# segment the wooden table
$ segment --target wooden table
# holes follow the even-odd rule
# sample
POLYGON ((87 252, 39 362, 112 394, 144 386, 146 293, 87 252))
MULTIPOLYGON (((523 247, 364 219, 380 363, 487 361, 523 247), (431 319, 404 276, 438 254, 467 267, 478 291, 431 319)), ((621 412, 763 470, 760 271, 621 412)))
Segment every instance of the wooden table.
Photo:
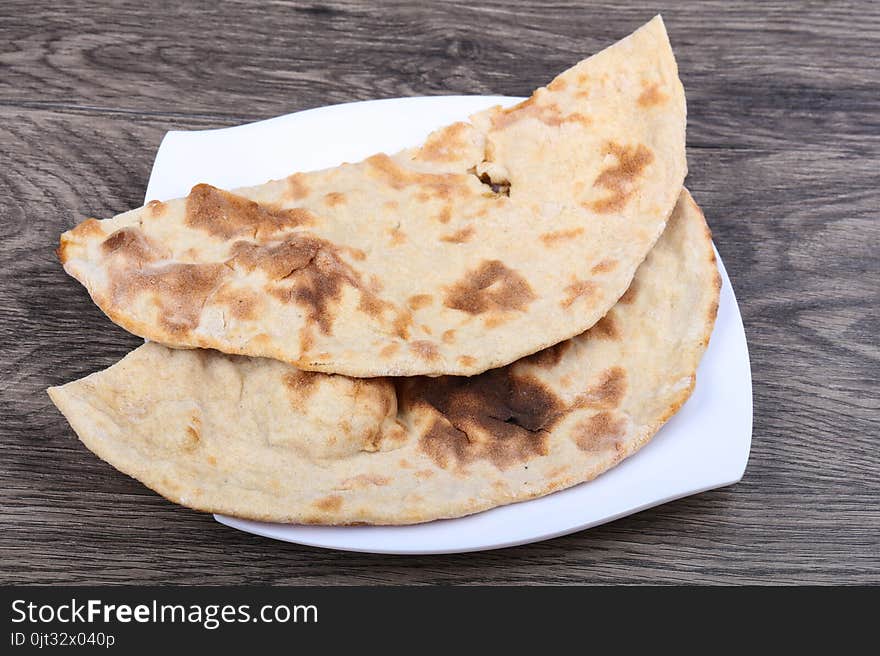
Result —
POLYGON ((53 253, 59 233, 87 216, 107 217, 141 203, 156 147, 167 130, 228 126, 322 105, 380 97, 444 94, 526 94, 576 61, 624 36, 650 18, 657 4, 560 2, 543 7, 513 0, 372 6, 355 2, 254 4, 234 1, 214 9, 183 3, 65 3, 6 1, 0 11, 0 277, 0 394, 2 398, 0 477, 0 581, 34 583, 274 583, 278 584, 703 582, 707 583, 880 582, 880 445, 878 441, 880 177, 880 7, 875 3, 671 3, 663 10, 689 99, 689 186, 704 208, 737 292, 749 339, 754 381, 755 422, 751 461, 741 484, 668 504, 577 535, 495 552, 437 557, 393 557, 339 553, 275 542, 227 529, 205 515, 172 505, 85 451, 43 390, 108 366, 141 342, 106 320, 79 284, 64 274, 53 253))

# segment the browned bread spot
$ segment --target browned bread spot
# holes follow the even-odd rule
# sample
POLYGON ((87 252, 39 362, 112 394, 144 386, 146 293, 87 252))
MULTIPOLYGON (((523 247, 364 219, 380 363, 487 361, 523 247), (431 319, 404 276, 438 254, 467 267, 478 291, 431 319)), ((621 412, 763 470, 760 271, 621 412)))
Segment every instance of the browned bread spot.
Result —
POLYGON ((101 226, 101 222, 94 218, 89 218, 84 221, 73 228, 70 232, 70 236, 79 239, 86 239, 90 237, 99 237, 104 235, 104 232, 101 226))
POLYGON ((343 502, 343 498, 339 495, 330 495, 314 502, 314 506, 318 509, 327 512, 336 512, 341 509, 343 502))
POLYGON ((456 331, 453 329, 445 330, 441 338, 444 344, 450 344, 454 343, 455 339, 456 331))
POLYGON ((427 431, 420 439, 419 443, 421 450, 433 460, 436 465, 444 469, 469 462, 474 459, 471 447, 466 434, 442 419, 435 419, 427 431))
POLYGON ((568 229, 553 231, 542 234, 540 238, 544 245, 549 247, 566 240, 571 239, 583 234, 585 228, 581 227, 568 229))
POLYGON ((603 259, 598 263, 591 268, 591 273, 593 274, 606 273, 614 270, 618 266, 618 261, 613 259, 603 259))
POLYGON ((492 329, 506 322, 507 318, 506 314, 502 313, 491 313, 484 317, 483 322, 483 326, 488 329, 492 329))
POLYGON ((323 334, 332 334, 333 306, 341 300, 343 287, 347 284, 360 292, 360 309, 374 316, 379 315, 389 307, 388 303, 378 298, 373 291, 363 284, 360 273, 338 255, 340 250, 336 245, 307 233, 291 233, 286 240, 271 246, 262 246, 242 241, 236 242, 232 249, 233 257, 231 261, 233 267, 242 267, 246 270, 261 269, 277 284, 269 288, 270 294, 285 303, 294 302, 306 309, 308 319, 317 325, 323 334))
POLYGON ((317 325, 323 334, 332 334, 332 325, 334 317, 330 310, 331 306, 341 299, 342 291, 342 286, 339 280, 335 278, 327 278, 306 269, 307 273, 302 278, 301 285, 293 287, 280 287, 271 289, 270 293, 276 298, 286 303, 295 302, 306 309, 308 319, 317 325))
POLYGON ((248 272, 258 269, 263 271, 272 280, 282 280, 309 265, 314 259, 322 245, 321 240, 310 235, 297 233, 292 235, 285 241, 279 242, 273 245, 259 245, 246 241, 238 241, 232 244, 231 251, 232 257, 230 262, 233 267, 242 269, 248 272))
POLYGON ((370 316, 375 317, 381 316, 385 311, 392 308, 392 304, 386 301, 381 299, 371 290, 364 289, 359 287, 361 291, 360 299, 358 305, 358 309, 370 316))
POLYGON ((653 153, 643 144, 638 144, 634 146, 624 146, 614 143, 609 143, 606 149, 608 153, 616 156, 617 162, 606 168, 598 175, 594 182, 594 187, 602 187, 611 192, 611 194, 591 203, 588 208, 603 213, 618 211, 626 205, 636 188, 634 184, 644 170, 654 159, 653 153))
POLYGON ((468 176, 461 174, 444 173, 440 174, 432 173, 425 173, 406 169, 386 154, 382 153, 368 158, 365 162, 371 175, 379 179, 394 189, 401 190, 410 185, 418 185, 424 189, 424 201, 434 198, 449 200, 453 198, 470 195, 471 191, 466 182, 468 176))
POLYGON ((566 465, 561 465, 563 466, 556 467, 547 472, 547 477, 550 479, 555 478, 561 475, 566 473, 570 468, 566 465))
POLYGON ((617 339, 620 335, 620 331, 613 315, 609 314, 598 321, 589 331, 590 336, 607 339, 617 339))
POLYGON ((161 201, 157 200, 151 200, 146 204, 146 208, 150 211, 150 215, 153 217, 158 217, 164 214, 167 208, 166 204, 161 201))
MULTIPOLYGON (((301 328, 299 333, 300 351, 304 357, 310 357, 310 352, 314 345, 315 339, 314 334, 310 325, 306 324, 301 328)), ((266 343, 271 343, 271 340, 266 339, 266 343)))
POLYGON ((297 408, 305 408, 304 403, 321 383, 320 375, 313 372, 309 372, 300 370, 295 370, 294 372, 285 374, 282 379, 284 385, 289 390, 292 401, 297 408))
POLYGON ((628 387, 626 371, 620 367, 612 367, 602 373, 598 383, 586 392, 578 396, 571 405, 571 409, 591 407, 597 408, 612 409, 620 405, 626 393, 628 387))
POLYGON ((400 245, 406 242, 407 240, 406 234, 401 230, 399 226, 396 226, 388 231, 390 235, 391 239, 391 244, 395 246, 400 245))
POLYGON ((617 450, 621 449, 620 440, 626 433, 626 420, 607 411, 602 411, 576 425, 573 432, 573 436, 577 445, 581 450, 593 452, 605 450, 611 448, 617 450))
POLYGON ((501 470, 547 453, 547 432, 561 417, 564 407, 550 389, 535 378, 513 376, 508 368, 488 372, 471 378, 447 377, 432 379, 417 379, 404 388, 404 404, 423 404, 434 409, 437 415, 420 439, 420 448, 440 467, 462 466, 477 460, 488 460, 501 470))
POLYGON ((400 345, 396 343, 389 343, 380 350, 379 353, 380 357, 384 358, 388 358, 392 356, 400 349, 400 345))
POLYGON ((372 486, 382 487, 388 485, 391 481, 390 477, 373 474, 360 474, 356 476, 344 479, 336 489, 343 490, 361 489, 372 486))
POLYGON ((421 309, 431 304, 433 300, 433 296, 429 294, 418 294, 410 297, 407 302, 410 309, 417 310, 421 309))
POLYGON ((427 340, 417 340, 409 344, 409 348, 414 354, 423 359, 431 361, 439 358, 439 351, 436 344, 427 340))
POLYGON ((639 285, 637 280, 633 279, 628 289, 624 293, 621 297, 618 302, 627 305, 632 304, 635 300, 638 290, 639 285))
POLYGON ((150 294, 152 302, 159 308, 158 322, 169 332, 176 333, 191 330, 199 324, 201 312, 208 298, 230 272, 223 264, 168 264, 141 269, 123 261, 114 265, 129 270, 123 275, 113 271, 110 277, 110 293, 116 305, 123 305, 130 302, 140 294, 150 294))
POLYGON ((57 258, 64 265, 69 259, 68 249, 71 243, 71 239, 65 234, 61 237, 59 245, 54 251, 57 258))
POLYGON ((495 113, 492 119, 493 129, 502 130, 517 122, 527 118, 532 118, 549 126, 554 127, 570 122, 580 123, 584 125, 590 125, 592 120, 580 112, 576 112, 569 114, 563 114, 557 104, 538 104, 536 94, 528 99, 512 107, 495 113))
POLYGON ((468 355, 463 355, 458 357, 458 361, 461 366, 468 368, 474 366, 476 363, 476 358, 468 355))
POLYGON ((95 219, 90 218, 76 226, 68 233, 61 234, 59 245, 55 250, 56 257, 63 265, 69 260, 69 249, 72 243, 81 239, 86 242, 90 235, 103 236, 103 231, 100 227, 100 222, 95 219))
POLYGON ((413 324, 413 316, 411 311, 407 310, 399 310, 395 319, 392 325, 392 331, 395 337, 406 340, 409 339, 410 334, 410 330, 413 324))
POLYGON ((295 173, 287 178, 288 188, 286 196, 292 200, 300 200, 308 196, 310 190, 306 180, 306 176, 302 173, 295 173))
POLYGON ((248 321, 256 319, 264 305, 264 301, 261 295, 247 289, 224 286, 212 295, 209 303, 213 306, 223 306, 228 309, 230 316, 241 321, 248 321))
POLYGON ((219 189, 207 184, 197 184, 191 191, 187 198, 185 223, 188 227, 204 231, 211 235, 224 239, 247 237, 253 239, 264 240, 291 228, 312 224, 314 216, 305 208, 281 209, 273 209, 232 193, 219 189))
MULTIPOLYGON (((342 247, 340 250, 348 254, 356 261, 364 261, 366 258, 366 252, 359 248, 349 247, 342 247)), ((381 286, 380 278, 372 274, 370 281, 371 281, 371 288, 378 290, 381 286)))
POLYGON ((347 200, 346 195, 340 192, 329 192, 324 197, 324 201, 328 206, 333 207, 346 204, 347 200))
POLYGON ((182 446, 185 451, 193 451, 199 446, 201 438, 199 430, 199 426, 187 425, 186 430, 186 438, 184 443, 182 446))
POLYGON ((636 102, 642 107, 651 107, 661 104, 667 100, 668 96, 659 89, 659 86, 656 82, 649 85, 646 85, 636 102))
POLYGON ((469 124, 458 122, 432 133, 416 154, 415 158, 422 161, 449 162, 455 161, 464 155, 468 145, 464 138, 469 128, 469 124))
POLYGON ((510 269, 499 260, 489 260, 482 263, 476 270, 468 271, 463 278, 448 290, 444 302, 447 307, 471 314, 480 314, 490 309, 497 310, 522 310, 536 298, 528 281, 515 271, 510 269))
POLYGON ((473 226, 468 226, 453 233, 441 236, 440 240, 444 242, 453 243, 463 243, 469 241, 474 234, 475 230, 473 226))
POLYGON ((160 247, 149 239, 141 229, 134 227, 125 227, 116 231, 101 243, 101 251, 106 256, 122 257, 127 265, 140 269, 151 263, 164 258, 167 254, 163 252, 160 247))
POLYGON ((525 358, 524 361, 537 366, 546 368, 550 368, 559 363, 565 354, 571 347, 571 342, 567 340, 539 351, 525 358))
POLYGON ((444 224, 448 223, 452 218, 452 207, 449 205, 445 205, 435 217, 437 221, 444 224))
POLYGON ((596 285, 593 281, 576 280, 565 287, 566 297, 560 302, 563 307, 568 308, 577 300, 582 297, 592 295, 596 289, 596 285))

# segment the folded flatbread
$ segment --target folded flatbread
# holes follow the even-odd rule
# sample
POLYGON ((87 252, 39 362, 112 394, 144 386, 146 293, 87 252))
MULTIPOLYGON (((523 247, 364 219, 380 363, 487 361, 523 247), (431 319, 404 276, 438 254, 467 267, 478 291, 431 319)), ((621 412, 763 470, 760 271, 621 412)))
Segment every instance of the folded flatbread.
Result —
POLYGON ((688 398, 695 383, 696 367, 707 345, 717 310, 720 284, 708 228, 698 207, 684 190, 664 233, 639 269, 630 288, 609 313, 588 332, 508 366, 473 377, 430 377, 361 379, 302 371, 275 360, 229 355, 207 350, 174 350, 152 342, 140 347, 114 366, 48 392, 87 447, 105 460, 173 501, 197 509, 268 521, 333 524, 404 524, 463 515, 545 494, 594 478, 643 446, 688 398))
POLYGON ((290 177, 231 192, 199 183, 186 198, 150 204, 107 220, 89 219, 62 235, 59 256, 66 270, 86 286, 93 299, 112 320, 135 334, 170 346, 212 348, 228 353, 274 358, 307 370, 356 376, 474 374, 503 365, 578 334, 595 324, 627 289, 634 273, 660 235, 679 194, 685 174, 685 98, 662 20, 659 16, 628 37, 570 69, 512 109, 493 108, 433 133, 422 146, 393 155, 377 154, 361 162, 290 177))

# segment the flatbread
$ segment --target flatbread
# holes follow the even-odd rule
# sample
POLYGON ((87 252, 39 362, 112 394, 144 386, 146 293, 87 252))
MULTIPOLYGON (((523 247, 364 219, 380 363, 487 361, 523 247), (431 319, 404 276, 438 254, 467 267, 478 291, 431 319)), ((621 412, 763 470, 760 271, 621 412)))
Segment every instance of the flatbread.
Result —
POLYGON ((266 521, 331 524, 404 524, 458 516, 546 494, 594 478, 643 446, 688 398, 716 316, 720 284, 708 228, 698 207, 685 190, 663 235, 639 269, 628 292, 596 326, 584 334, 501 369, 470 377, 360 379, 302 371, 274 360, 227 355, 207 350, 175 350, 149 342, 106 370, 48 391, 88 449, 169 499, 192 508, 266 521))
POLYGON ((112 320, 135 334, 170 346, 214 348, 229 353, 275 358, 308 370, 356 376, 474 374, 505 364, 583 332, 598 321, 627 289, 633 274, 659 236, 676 201, 685 175, 685 98, 662 20, 658 17, 627 38, 571 68, 515 108, 489 110, 433 133, 422 146, 391 156, 379 154, 360 162, 227 192, 205 184, 196 185, 186 199, 156 202, 103 221, 88 219, 62 236, 59 256, 66 270, 86 286, 93 299, 112 320))

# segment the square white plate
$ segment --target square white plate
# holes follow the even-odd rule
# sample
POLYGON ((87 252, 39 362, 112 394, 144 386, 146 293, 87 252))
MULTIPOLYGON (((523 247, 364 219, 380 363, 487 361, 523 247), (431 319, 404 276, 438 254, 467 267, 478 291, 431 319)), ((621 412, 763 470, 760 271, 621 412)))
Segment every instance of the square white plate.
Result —
MULTIPOLYGON (((710 345, 699 367, 696 387, 690 399, 642 450, 593 481, 534 500, 509 505, 467 517, 409 526, 322 527, 265 523, 214 515, 219 522, 247 532, 290 542, 343 550, 399 554, 453 553, 505 547, 547 539, 598 525, 678 498, 735 483, 742 477, 749 455, 752 427, 752 395, 748 350, 739 310, 727 275, 719 257, 719 266, 723 280, 718 316, 710 345)), ((419 143, 432 130, 495 104, 512 105, 518 98, 491 96, 443 96, 378 100, 325 107, 231 128, 193 132, 171 131, 165 137, 157 154, 144 200, 165 200, 186 195, 195 183, 206 182, 224 189, 257 184, 295 172, 335 166, 345 161, 357 161, 379 151, 391 153, 419 143)))

